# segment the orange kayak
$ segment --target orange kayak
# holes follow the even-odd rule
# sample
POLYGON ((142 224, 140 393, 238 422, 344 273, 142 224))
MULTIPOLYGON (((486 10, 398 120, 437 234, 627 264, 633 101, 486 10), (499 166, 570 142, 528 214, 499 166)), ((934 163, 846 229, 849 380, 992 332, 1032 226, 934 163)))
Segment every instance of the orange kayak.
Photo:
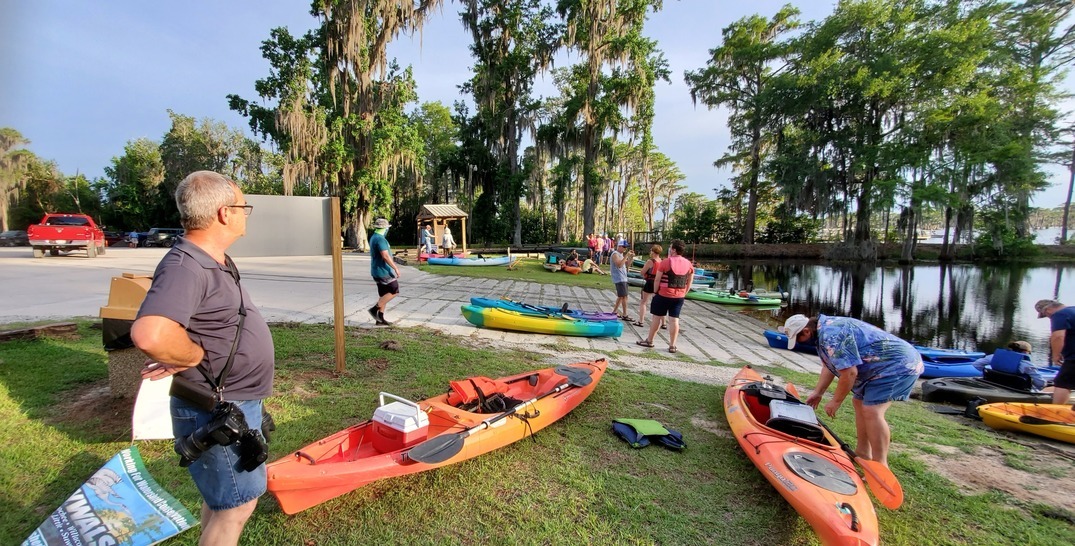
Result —
POLYGON ((373 419, 354 425, 307 446, 267 465, 268 491, 274 495, 285 513, 293 514, 382 479, 421 472, 456 463, 490 452, 527 437, 560 419, 589 396, 606 370, 607 360, 600 360, 547 368, 494 380, 502 387, 497 393, 483 391, 483 402, 501 396, 511 411, 483 412, 469 406, 457 407, 449 403, 451 392, 413 403, 383 392, 373 419), (398 401, 385 405, 385 397, 398 401))
POLYGON ((878 522, 869 494, 854 465, 830 433, 818 424, 812 408, 801 403, 793 386, 789 384, 786 389, 766 381, 750 367, 743 367, 734 378, 724 397, 725 410, 730 427, 743 450, 762 474, 772 485, 812 527, 824 545, 877 545, 879 540, 878 522))

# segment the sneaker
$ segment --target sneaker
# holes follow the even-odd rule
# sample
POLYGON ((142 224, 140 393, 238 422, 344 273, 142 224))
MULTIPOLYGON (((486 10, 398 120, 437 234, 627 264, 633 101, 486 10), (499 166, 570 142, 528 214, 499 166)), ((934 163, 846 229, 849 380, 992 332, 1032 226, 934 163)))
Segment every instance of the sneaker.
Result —
POLYGON ((367 310, 370 315, 375 321, 379 319, 378 315, 381 313, 376 305, 372 307, 367 310))

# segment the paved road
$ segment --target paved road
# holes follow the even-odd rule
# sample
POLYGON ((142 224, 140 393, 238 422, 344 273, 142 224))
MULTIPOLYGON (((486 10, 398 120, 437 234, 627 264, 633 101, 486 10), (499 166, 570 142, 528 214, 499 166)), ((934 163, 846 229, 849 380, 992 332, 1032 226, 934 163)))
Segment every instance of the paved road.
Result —
MULTIPOLYGON (((150 275, 167 249, 110 247, 105 255, 92 259, 77 255, 35 259, 28 247, 0 249, 0 323, 85 316, 96 317, 107 302, 111 279, 125 272, 150 275)), ((489 342, 534 346, 534 335, 475 328, 464 320, 458 308, 472 296, 509 297, 535 304, 559 306, 566 302, 575 307, 590 310, 611 310, 615 298, 611 283, 607 290, 517 281, 431 275, 413 267, 402 266, 401 295, 390 304, 386 316, 402 327, 419 326, 436 328, 448 334, 489 342)), ((686 301, 681 319, 682 330, 676 355, 667 354, 667 331, 662 331, 654 349, 645 349, 635 344, 647 331, 627 324, 620 339, 541 336, 542 343, 572 345, 582 353, 626 353, 648 361, 647 356, 675 357, 687 367, 691 361, 704 364, 713 360, 729 364, 755 363, 815 372, 820 369, 818 358, 768 347, 760 333, 766 326, 756 319, 715 304, 686 301)), ((330 256, 310 257, 238 258, 242 282, 270 322, 331 323, 333 311, 330 256)), ((346 324, 374 328, 366 310, 376 301, 376 289, 369 275, 369 256, 346 252, 343 259, 346 324)), ((629 303, 631 309, 637 309, 639 290, 632 287, 629 303)))

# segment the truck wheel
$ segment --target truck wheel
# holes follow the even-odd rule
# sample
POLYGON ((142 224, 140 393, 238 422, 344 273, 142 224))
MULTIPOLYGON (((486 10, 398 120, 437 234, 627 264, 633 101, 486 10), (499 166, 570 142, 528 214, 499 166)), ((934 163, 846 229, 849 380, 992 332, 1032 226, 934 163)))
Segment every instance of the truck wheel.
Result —
POLYGON ((173 239, 169 239, 162 242, 161 245, 162 246, 166 248, 170 248, 174 245, 174 241, 173 239))
POLYGON ((107 245, 102 245, 104 246, 99 247, 97 251, 98 256, 103 255, 106 253, 106 249, 107 245))
POLYGON ((33 254, 35 258, 43 258, 44 256, 44 249, 36 247, 34 247, 33 250, 33 254))
POLYGON ((58 256, 59 254, 59 249, 55 248, 50 248, 49 251, 50 256, 58 256))

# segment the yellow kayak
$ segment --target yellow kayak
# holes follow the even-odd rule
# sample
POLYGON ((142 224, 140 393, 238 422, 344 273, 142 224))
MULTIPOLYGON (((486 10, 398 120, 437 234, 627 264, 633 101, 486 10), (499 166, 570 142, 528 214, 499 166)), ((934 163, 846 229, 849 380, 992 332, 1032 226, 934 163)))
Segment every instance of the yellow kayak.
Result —
POLYGON ((589 337, 619 337, 623 332, 623 323, 618 320, 602 321, 578 319, 551 311, 545 316, 536 316, 499 308, 471 305, 462 305, 461 310, 466 320, 478 327, 546 334, 589 337))
POLYGON ((1033 434, 1069 443, 1075 443, 1075 411, 1068 405, 1019 403, 995 403, 979 406, 977 409, 984 423, 992 428, 999 430, 1011 430, 1033 434))

